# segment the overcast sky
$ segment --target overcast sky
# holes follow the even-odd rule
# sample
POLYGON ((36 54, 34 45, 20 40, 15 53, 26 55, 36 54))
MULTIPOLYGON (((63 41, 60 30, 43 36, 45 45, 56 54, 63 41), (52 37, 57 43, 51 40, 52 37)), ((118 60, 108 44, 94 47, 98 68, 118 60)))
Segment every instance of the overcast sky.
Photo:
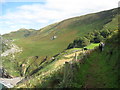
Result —
POLYGON ((85 14, 92 13, 104 10, 107 10, 118 7, 118 1, 120 0, 0 0, 0 34, 8 33, 12 31, 15 31, 21 28, 25 28, 29 29, 31 28, 35 29, 39 29, 50 24, 66 19, 71 17, 80 16, 85 14))

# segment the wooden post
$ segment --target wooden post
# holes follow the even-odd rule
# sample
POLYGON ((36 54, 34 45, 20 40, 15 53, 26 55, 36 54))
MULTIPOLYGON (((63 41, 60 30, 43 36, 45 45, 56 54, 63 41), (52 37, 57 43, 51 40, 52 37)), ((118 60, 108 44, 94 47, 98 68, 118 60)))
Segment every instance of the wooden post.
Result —
POLYGON ((75 61, 77 61, 77 53, 75 53, 75 61))

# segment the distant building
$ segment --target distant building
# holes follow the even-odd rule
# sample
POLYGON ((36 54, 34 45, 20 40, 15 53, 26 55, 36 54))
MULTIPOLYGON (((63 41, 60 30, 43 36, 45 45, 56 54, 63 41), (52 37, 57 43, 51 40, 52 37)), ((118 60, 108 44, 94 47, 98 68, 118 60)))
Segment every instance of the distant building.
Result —
POLYGON ((57 36, 53 36, 52 38, 51 36, 51 40, 53 40, 57 38, 57 36))

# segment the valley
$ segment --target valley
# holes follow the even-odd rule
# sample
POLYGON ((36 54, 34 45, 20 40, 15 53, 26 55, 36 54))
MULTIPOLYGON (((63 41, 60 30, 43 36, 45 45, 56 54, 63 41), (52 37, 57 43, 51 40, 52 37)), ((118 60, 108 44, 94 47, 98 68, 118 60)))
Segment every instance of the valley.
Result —
MULTIPOLYGON (((117 51, 119 45, 117 44, 119 40, 117 36, 119 35, 119 24, 118 19, 120 15, 117 8, 109 10, 76 17, 70 18, 50 25, 38 30, 32 29, 27 29, 23 28, 13 32, 6 34, 2 35, 2 41, 1 45, 3 46, 1 55, 2 65, 6 73, 10 76, 13 81, 14 85, 11 87, 20 88, 68 88, 66 87, 74 88, 72 87, 81 88, 91 88, 102 87, 109 88, 107 87, 117 88, 119 80, 118 81, 117 74, 118 76, 117 70, 119 66, 117 58, 119 55, 119 51, 117 51), (106 45, 101 53, 99 49, 99 46, 102 41, 106 45), (109 78, 113 76, 113 79, 109 78), (17 81, 15 80, 17 77, 17 81)), ((4 79, 0 78, 0 83, 4 79)), ((7 78, 9 77, 4 77, 7 78)))

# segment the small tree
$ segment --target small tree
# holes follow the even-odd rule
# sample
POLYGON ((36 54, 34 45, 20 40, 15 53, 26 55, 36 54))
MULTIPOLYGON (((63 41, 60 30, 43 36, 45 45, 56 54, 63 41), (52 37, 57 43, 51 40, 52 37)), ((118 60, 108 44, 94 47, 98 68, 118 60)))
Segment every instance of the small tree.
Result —
POLYGON ((104 40, 103 36, 99 35, 97 36, 95 36, 94 39, 94 43, 98 43, 102 41, 103 40, 104 40))
POLYGON ((82 46, 83 47, 89 45, 90 44, 90 40, 84 37, 83 38, 81 47, 82 46))
POLYGON ((73 43, 70 43, 67 48, 68 49, 73 48, 74 47, 73 43))
POLYGON ((100 33, 98 30, 94 30, 94 36, 98 36, 100 33))
POLYGON ((110 31, 106 29, 104 31, 103 29, 100 33, 104 38, 108 37, 110 33, 110 31))

